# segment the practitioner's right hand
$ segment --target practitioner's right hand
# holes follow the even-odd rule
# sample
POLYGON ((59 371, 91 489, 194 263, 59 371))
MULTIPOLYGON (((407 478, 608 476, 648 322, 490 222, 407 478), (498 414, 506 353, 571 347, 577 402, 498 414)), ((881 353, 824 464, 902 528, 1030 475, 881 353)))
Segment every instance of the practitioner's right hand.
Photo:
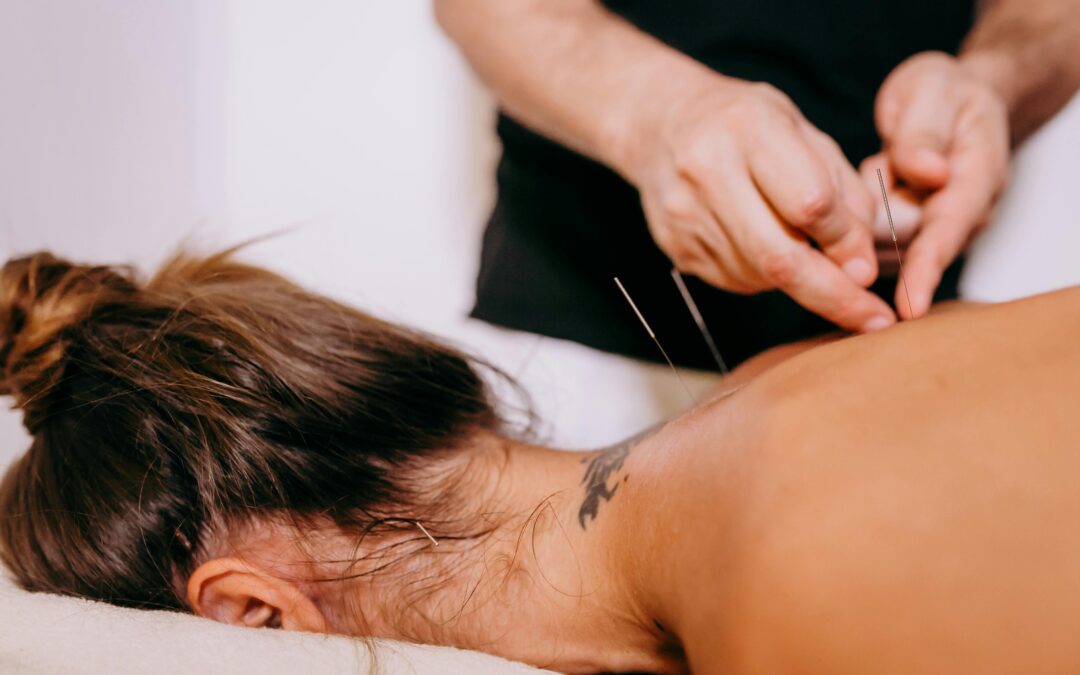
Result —
POLYGON ((737 80, 710 73, 688 83, 683 95, 649 104, 627 129, 620 171, 638 186, 652 236, 677 267, 720 288, 744 294, 779 288, 804 307, 851 331, 872 331, 894 324, 896 316, 886 303, 865 289, 875 280, 878 270, 871 228, 875 211, 873 198, 835 142, 808 122, 786 95, 768 85, 737 80))

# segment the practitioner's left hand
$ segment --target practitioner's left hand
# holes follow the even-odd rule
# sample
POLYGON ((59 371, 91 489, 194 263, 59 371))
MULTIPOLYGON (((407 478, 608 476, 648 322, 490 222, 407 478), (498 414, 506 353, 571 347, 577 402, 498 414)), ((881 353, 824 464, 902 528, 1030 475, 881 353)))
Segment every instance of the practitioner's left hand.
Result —
POLYGON ((964 66, 963 60, 940 52, 923 52, 904 61, 887 77, 876 98, 875 119, 884 150, 863 163, 865 181, 879 193, 875 168, 885 166, 883 173, 891 199, 906 188, 922 198, 921 222, 906 233, 912 237, 904 255, 904 271, 911 298, 910 311, 899 284, 896 293, 896 306, 903 319, 925 315, 944 271, 988 220, 1007 179, 1010 148, 1008 113, 1003 97, 964 66))

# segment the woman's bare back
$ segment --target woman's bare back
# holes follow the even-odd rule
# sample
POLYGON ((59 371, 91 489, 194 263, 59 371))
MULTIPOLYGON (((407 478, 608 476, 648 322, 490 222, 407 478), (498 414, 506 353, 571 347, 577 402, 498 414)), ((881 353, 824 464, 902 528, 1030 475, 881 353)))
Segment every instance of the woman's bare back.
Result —
POLYGON ((641 475, 623 503, 624 519, 640 526, 625 532, 638 563, 656 571, 654 606, 659 619, 679 636, 695 672, 841 673, 882 672, 1080 672, 1080 377, 1080 288, 1001 305, 967 308, 813 349, 768 371, 731 396, 677 422, 633 453, 627 471, 641 475))

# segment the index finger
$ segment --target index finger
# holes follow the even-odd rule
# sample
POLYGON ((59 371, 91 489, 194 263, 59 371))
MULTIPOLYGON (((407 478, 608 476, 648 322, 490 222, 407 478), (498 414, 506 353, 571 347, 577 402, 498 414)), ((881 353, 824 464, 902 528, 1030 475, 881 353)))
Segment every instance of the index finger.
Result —
POLYGON ((848 330, 862 332, 876 331, 894 324, 897 316, 882 299, 851 281, 835 264, 818 251, 803 242, 790 241, 764 255, 761 270, 766 279, 807 309, 848 330))
MULTIPOLYGON (((833 166, 839 156, 841 163, 846 163, 839 151, 833 154, 822 139, 819 143, 793 128, 785 128, 762 139, 749 154, 749 164, 754 181, 767 201, 787 223, 803 232, 820 245, 825 255, 839 265, 852 280, 864 286, 871 284, 877 273, 872 237, 868 220, 857 216, 848 204, 833 166)), ((862 190, 862 185, 855 179, 850 184, 862 190)), ((853 177, 854 168, 847 167, 853 177)))
POLYGON ((727 181, 702 186, 708 204, 719 222, 724 223, 737 247, 763 281, 770 287, 782 290, 802 306, 844 328, 855 331, 869 331, 883 329, 895 322, 895 314, 885 302, 847 277, 836 264, 789 229, 768 206, 747 174, 729 176, 727 181), (719 205, 726 206, 725 213, 720 213, 719 205))

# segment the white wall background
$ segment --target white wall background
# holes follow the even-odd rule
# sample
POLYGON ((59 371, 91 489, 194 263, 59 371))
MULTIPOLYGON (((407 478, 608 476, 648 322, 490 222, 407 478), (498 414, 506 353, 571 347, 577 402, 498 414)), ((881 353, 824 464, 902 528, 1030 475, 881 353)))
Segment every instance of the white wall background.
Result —
POLYGON ((0 0, 0 245, 5 253, 45 247, 91 259, 147 257, 214 209, 200 172, 217 164, 210 154, 221 155, 220 149, 208 147, 217 136, 207 132, 208 106, 195 66, 201 49, 199 8, 213 2, 118 2, 114 0, 0 0))
MULTIPOLYGON (((216 121, 220 103, 206 91, 209 81, 200 77, 199 66, 209 43, 204 40, 205 12, 215 0, 125 2, 114 0, 0 0, 0 259, 47 247, 63 255, 90 260, 153 262, 186 231, 223 209, 222 192, 215 184, 224 151, 216 121)), ((27 446, 16 414, 6 410, 6 400, 0 413, 0 464, 27 446)))
MULTIPOLYGON (((253 248, 249 255, 325 292, 470 344, 525 380, 559 441, 580 446, 612 440, 682 406, 680 386, 662 369, 633 366, 555 341, 527 338, 461 321, 471 300, 480 229, 490 204, 492 163, 491 104, 449 42, 439 33, 426 0, 0 0, 0 258, 46 247, 78 259, 151 265, 186 238, 197 248, 212 249, 286 227, 290 232, 253 248)), ((1080 101, 1071 110, 1023 150, 998 223, 981 241, 963 287, 972 298, 1001 299, 1080 281, 1080 213, 1070 202, 1080 174, 1080 101)), ((14 415, 0 415, 0 447, 12 451, 25 447, 14 415)))
POLYGON ((266 245, 267 257, 324 289, 337 290, 363 304, 430 327, 456 323, 467 310, 468 295, 448 298, 437 289, 447 283, 462 289, 475 273, 475 249, 492 190, 487 175, 494 153, 488 101, 448 41, 437 31, 428 2, 357 2, 353 0, 292 1, 232 0, 229 5, 226 164, 227 222, 240 237, 256 235, 270 228, 297 226, 296 233, 266 245))
POLYGON ((1080 93, 1067 107, 1022 146, 1015 158, 1011 183, 1000 204, 995 222, 982 233, 974 246, 962 280, 961 293, 971 300, 997 301, 1017 298, 1052 289, 1080 284, 1080 207, 1077 202, 1080 191, 1080 93))
MULTIPOLYGON (((429 3, 337 0, 0 0, 0 259, 45 248, 79 260, 133 263, 148 269, 182 242, 206 251, 286 228, 287 233, 252 248, 246 256, 292 275, 308 285, 383 315, 431 330, 477 350, 523 380, 534 393, 551 441, 580 447, 613 441, 683 407, 682 390, 663 369, 637 366, 554 341, 509 333, 462 320, 470 304, 481 227, 492 198, 491 170, 495 156, 491 103, 434 22, 429 3), (625 391, 641 392, 637 399, 614 404, 611 397, 625 391)), ((0 463, 27 445, 15 413, 0 414, 0 463)))

